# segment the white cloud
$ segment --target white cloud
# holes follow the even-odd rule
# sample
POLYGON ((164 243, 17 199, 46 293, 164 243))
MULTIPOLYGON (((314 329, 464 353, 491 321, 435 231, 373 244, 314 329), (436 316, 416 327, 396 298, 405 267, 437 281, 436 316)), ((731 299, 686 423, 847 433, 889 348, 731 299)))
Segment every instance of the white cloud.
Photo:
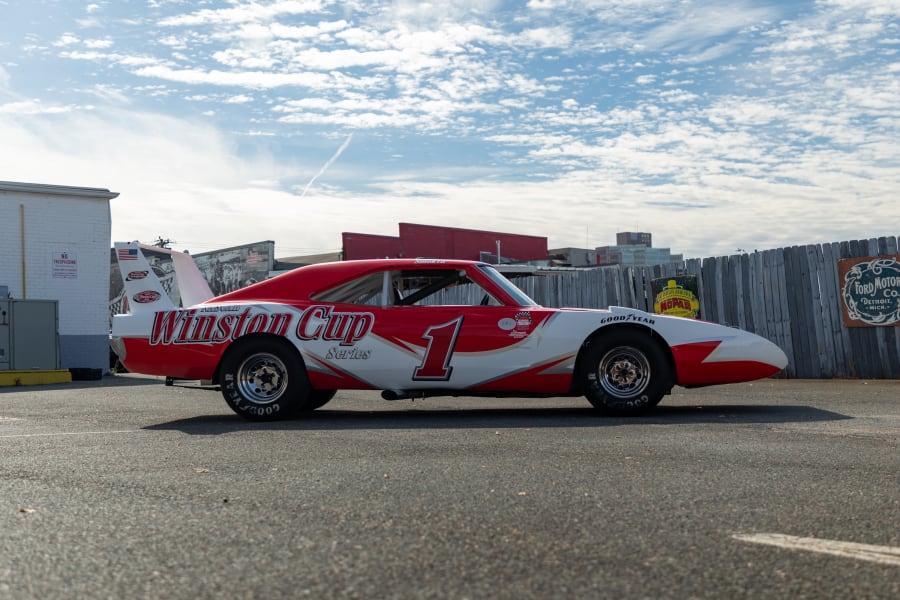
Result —
POLYGON ((81 40, 76 36, 68 33, 59 37, 52 45, 58 47, 64 47, 73 45, 78 43, 81 40))
POLYGON ((486 15, 493 11, 501 4, 501 0, 457 0, 451 1, 392 0, 389 6, 379 19, 390 22, 400 21, 414 28, 439 28, 442 24, 467 20, 486 15))
POLYGON ((43 104, 40 100, 22 100, 0 104, 0 114, 25 116, 32 115, 50 115, 70 112, 78 108, 71 105, 43 104))
POLYGON ((188 47, 188 40, 187 38, 174 35, 168 35, 170 36, 165 36, 157 40, 159 44, 170 47, 174 49, 184 49, 188 47))
POLYGON ((159 63, 159 59, 152 57, 133 55, 103 52, 93 50, 89 51, 64 51, 60 53, 60 57, 75 60, 83 60, 97 62, 108 62, 115 63, 125 66, 155 65, 159 63))
POLYGON ((310 25, 298 26, 286 25, 278 23, 273 23, 269 25, 269 30, 272 36, 276 38, 306 40, 316 40, 335 32, 349 28, 349 23, 344 20, 337 20, 335 21, 321 21, 315 26, 310 25))
POLYGON ((91 40, 85 40, 84 43, 85 47, 92 49, 103 49, 108 48, 112 46, 114 42, 110 39, 95 39, 91 40))
POLYGON ((321 0, 277 0, 268 4, 263 4, 255 2, 243 3, 236 3, 232 8, 212 9, 203 9, 188 15, 180 15, 161 19, 159 25, 168 27, 231 24, 266 21, 279 16, 318 13, 322 11, 326 3, 321 0))
POLYGON ((295 55, 293 62, 311 70, 328 71, 359 67, 391 65, 396 66, 409 59, 399 51, 391 50, 364 52, 352 49, 328 51, 323 51, 313 48, 301 52, 295 55))
POLYGON ((329 87, 333 80, 327 75, 306 72, 300 73, 273 73, 261 71, 235 72, 215 70, 187 69, 177 69, 167 66, 158 65, 136 69, 135 74, 144 77, 149 77, 190 84, 244 87, 254 89, 267 89, 288 86, 299 86, 313 88, 324 88, 329 87))
POLYGON ((640 41, 646 47, 656 49, 686 49, 712 39, 727 35, 733 35, 748 27, 765 23, 777 17, 779 12, 775 8, 752 6, 742 2, 732 2, 725 5, 719 3, 705 2, 695 3, 683 3, 668 15, 663 23, 641 36, 640 41))
POLYGON ((543 27, 526 30, 515 36, 515 43, 527 46, 535 46, 545 48, 568 48, 572 43, 572 33, 568 27, 560 26, 555 27, 543 27))

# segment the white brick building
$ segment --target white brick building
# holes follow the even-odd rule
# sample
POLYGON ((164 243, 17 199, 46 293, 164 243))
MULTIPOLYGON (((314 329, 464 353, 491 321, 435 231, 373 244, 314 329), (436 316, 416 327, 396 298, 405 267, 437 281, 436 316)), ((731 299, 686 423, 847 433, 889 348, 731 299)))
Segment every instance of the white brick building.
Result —
POLYGON ((108 302, 109 298, 111 221, 109 201, 119 194, 105 189, 22 183, 0 181, 0 293, 7 290, 9 298, 58 300, 60 360, 60 368, 87 368, 108 370, 108 302))

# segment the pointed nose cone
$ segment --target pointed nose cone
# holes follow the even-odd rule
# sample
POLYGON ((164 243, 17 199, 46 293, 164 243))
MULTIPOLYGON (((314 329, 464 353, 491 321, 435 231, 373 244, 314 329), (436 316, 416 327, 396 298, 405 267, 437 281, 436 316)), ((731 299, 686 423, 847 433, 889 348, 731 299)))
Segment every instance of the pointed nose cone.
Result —
POLYGON ((745 381, 773 376, 783 370, 788 364, 788 359, 786 355, 778 345, 758 335, 747 332, 741 331, 739 335, 720 346, 720 352, 716 358, 718 360, 730 360, 743 362, 746 373, 745 381))
POLYGON ((781 348, 772 342, 763 338, 761 338, 768 346, 768 352, 771 354, 770 363, 779 370, 775 372, 779 372, 787 367, 789 362, 786 354, 781 348))
POLYGON ((714 340, 681 345, 672 348, 678 371, 677 380, 680 385, 697 386, 743 382, 770 377, 782 371, 788 364, 787 356, 777 345, 762 337, 745 331, 723 327, 721 341, 714 340))

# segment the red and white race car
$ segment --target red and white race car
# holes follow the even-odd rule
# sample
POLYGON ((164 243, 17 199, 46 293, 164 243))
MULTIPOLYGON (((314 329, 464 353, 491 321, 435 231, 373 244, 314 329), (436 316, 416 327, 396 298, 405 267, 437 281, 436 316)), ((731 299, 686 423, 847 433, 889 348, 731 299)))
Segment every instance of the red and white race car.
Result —
POLYGON ((636 414, 656 405, 676 384, 688 387, 746 381, 775 375, 787 365, 786 355, 774 344, 751 333, 711 323, 615 307, 605 310, 542 308, 489 264, 458 260, 394 259, 338 262, 304 267, 214 298, 190 256, 171 252, 184 308, 175 307, 136 242, 115 244, 130 312, 113 318, 112 346, 129 372, 212 381, 219 386, 227 403, 240 416, 254 420, 284 419, 325 405, 339 389, 376 389, 388 400, 434 396, 584 396, 597 408, 609 414, 636 414))

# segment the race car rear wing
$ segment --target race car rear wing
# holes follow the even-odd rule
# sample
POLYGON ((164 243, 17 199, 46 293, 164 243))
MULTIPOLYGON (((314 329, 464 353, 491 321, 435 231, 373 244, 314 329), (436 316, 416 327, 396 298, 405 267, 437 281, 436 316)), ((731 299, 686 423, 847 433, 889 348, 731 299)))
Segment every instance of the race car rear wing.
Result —
POLYGON ((207 282, 189 254, 159 247, 144 245, 136 242, 116 242, 114 245, 127 300, 128 312, 132 314, 152 313, 176 308, 159 279, 155 274, 142 250, 146 250, 169 255, 174 265, 177 284, 181 297, 181 302, 184 307, 192 306, 208 300, 214 296, 207 282))

